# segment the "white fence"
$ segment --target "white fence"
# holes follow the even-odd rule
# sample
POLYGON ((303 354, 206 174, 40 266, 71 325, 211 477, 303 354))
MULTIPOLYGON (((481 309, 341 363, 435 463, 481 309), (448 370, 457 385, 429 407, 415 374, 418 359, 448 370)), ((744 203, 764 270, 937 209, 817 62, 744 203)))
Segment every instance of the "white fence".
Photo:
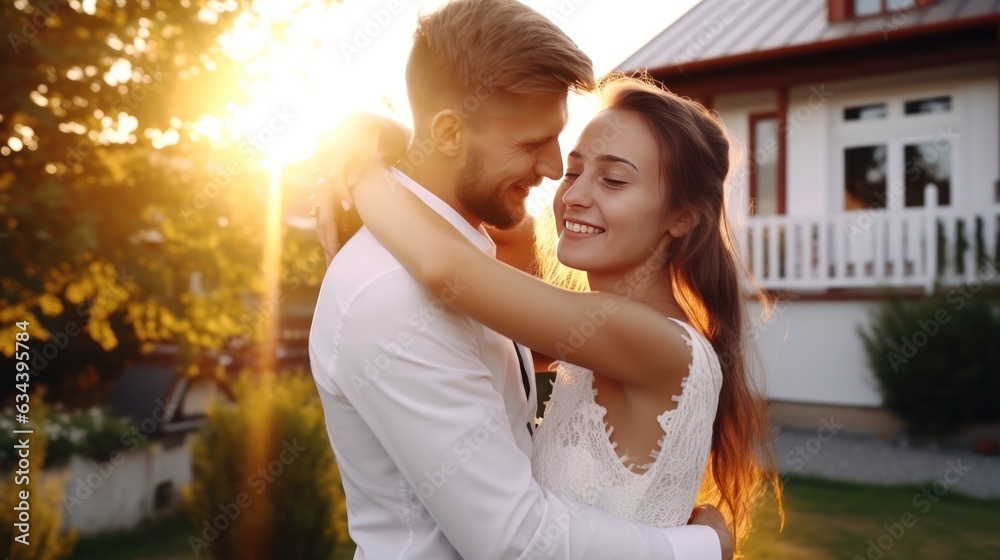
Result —
POLYGON ((979 281, 1000 282, 995 266, 1000 259, 1000 204, 985 208, 961 209, 937 205, 937 188, 930 184, 925 191, 925 207, 896 210, 872 209, 814 216, 752 216, 747 221, 743 242, 748 264, 756 280, 764 288, 783 291, 820 292, 833 288, 920 287, 930 292, 936 284, 950 286, 979 281))

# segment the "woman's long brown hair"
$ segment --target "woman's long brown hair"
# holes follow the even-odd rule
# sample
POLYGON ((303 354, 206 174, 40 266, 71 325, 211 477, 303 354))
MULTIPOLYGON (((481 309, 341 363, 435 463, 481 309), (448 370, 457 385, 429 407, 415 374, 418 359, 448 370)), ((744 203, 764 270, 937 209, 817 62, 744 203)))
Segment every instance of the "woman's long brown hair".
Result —
MULTIPOLYGON (((759 358, 746 308, 747 299, 759 300, 766 315, 772 306, 767 294, 757 286, 743 263, 726 208, 726 180, 730 170, 730 141, 721 120, 699 104, 665 91, 649 78, 617 75, 605 79, 599 87, 604 109, 628 110, 643 119, 656 139, 660 153, 662 184, 666 185, 665 207, 686 209, 698 215, 697 224, 672 244, 663 272, 665 282, 669 282, 674 295, 694 325, 710 340, 720 361, 723 379, 713 431, 711 453, 698 501, 718 506, 732 529, 737 552, 750 532, 752 511, 771 484, 783 519, 781 488, 776 466, 768 402, 763 393, 759 358)), ((586 276, 559 264, 555 257, 555 238, 552 220, 539 221, 537 256, 541 275, 551 282, 570 289, 587 289, 586 276)))

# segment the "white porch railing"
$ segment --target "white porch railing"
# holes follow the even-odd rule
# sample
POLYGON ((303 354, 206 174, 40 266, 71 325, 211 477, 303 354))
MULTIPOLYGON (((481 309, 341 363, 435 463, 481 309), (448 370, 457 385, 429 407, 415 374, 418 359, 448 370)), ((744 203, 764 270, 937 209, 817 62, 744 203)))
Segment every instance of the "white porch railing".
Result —
POLYGON ((930 184, 925 191, 925 207, 893 211, 874 209, 815 216, 755 216, 748 218, 742 240, 750 269, 758 283, 764 288, 784 291, 821 292, 831 288, 920 287, 929 293, 936 282, 948 286, 979 282, 1000 283, 998 235, 1000 237, 1000 204, 984 208, 962 209, 938 206, 937 188, 930 184))

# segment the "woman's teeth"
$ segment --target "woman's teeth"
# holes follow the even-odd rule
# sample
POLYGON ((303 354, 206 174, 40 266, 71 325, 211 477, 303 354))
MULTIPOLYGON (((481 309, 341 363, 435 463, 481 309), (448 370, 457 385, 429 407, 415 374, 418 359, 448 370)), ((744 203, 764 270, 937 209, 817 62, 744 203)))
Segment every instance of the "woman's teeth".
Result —
POLYGON ((597 228, 590 226, 569 221, 564 221, 565 228, 571 231, 579 233, 584 233, 597 234, 602 233, 606 230, 599 228, 597 228))

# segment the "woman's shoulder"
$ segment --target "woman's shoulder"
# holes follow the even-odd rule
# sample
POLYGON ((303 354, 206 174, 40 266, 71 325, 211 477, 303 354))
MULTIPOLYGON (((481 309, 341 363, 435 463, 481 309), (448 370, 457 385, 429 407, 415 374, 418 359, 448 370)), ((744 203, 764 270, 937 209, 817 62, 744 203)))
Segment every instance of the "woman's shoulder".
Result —
POLYGON ((685 320, 674 317, 667 317, 676 327, 678 334, 687 345, 689 350, 688 361, 688 376, 697 371, 712 373, 711 377, 721 379, 722 372, 719 358, 712 343, 696 326, 685 320))
POLYGON ((685 383, 689 382, 692 375, 698 372, 708 372, 718 374, 711 377, 721 377, 721 371, 718 358, 711 342, 696 326, 686 319, 674 316, 664 315, 664 322, 670 326, 665 329, 666 341, 664 355, 666 362, 665 367, 672 373, 674 378, 679 378, 685 383))

